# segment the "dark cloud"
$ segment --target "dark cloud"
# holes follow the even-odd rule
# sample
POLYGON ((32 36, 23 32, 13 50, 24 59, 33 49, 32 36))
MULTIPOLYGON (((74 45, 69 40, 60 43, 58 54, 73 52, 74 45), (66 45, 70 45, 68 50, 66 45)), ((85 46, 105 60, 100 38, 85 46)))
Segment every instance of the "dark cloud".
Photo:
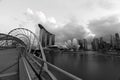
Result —
MULTIPOLYGON (((118 18, 117 17, 117 16, 104 17, 100 19, 96 20, 89 21, 88 27, 86 27, 82 25, 80 25, 78 20, 74 17, 76 16, 71 16, 68 23, 63 24, 65 25, 58 24, 54 17, 51 18, 46 16, 43 12, 41 12, 37 13, 32 11, 33 10, 28 10, 29 15, 25 15, 28 17, 27 20, 26 24, 32 25, 28 23, 32 23, 33 25, 34 26, 34 24, 38 24, 39 23, 43 25, 48 31, 56 35, 56 42, 64 42, 68 40, 72 40, 74 38, 80 39, 87 38, 91 39, 93 38, 93 34, 97 35, 96 36, 96 37, 100 37, 103 36, 105 40, 106 39, 109 39, 111 34, 113 35, 118 32, 119 34, 120 30, 120 23, 118 18)), ((30 29, 32 29, 35 28, 30 26, 30 29)), ((35 27, 36 29, 36 31, 39 30, 39 29, 35 27)))
MULTIPOLYGON (((81 39, 85 38, 85 36, 89 34, 85 29, 85 27, 81 25, 78 24, 79 21, 73 16, 70 17, 69 22, 64 24, 65 25, 57 24, 57 23, 54 17, 47 17, 43 12, 39 11, 40 12, 35 12, 30 9, 29 8, 25 14, 24 14, 26 18, 26 23, 24 23, 24 26, 28 26, 28 24, 30 25, 34 24, 32 25, 37 25, 38 23, 43 25, 48 31, 56 35, 56 42, 60 42, 60 43, 68 40, 72 40, 74 38, 81 39)), ((35 28, 36 36, 37 35, 39 31, 38 26, 35 26, 36 30, 35 28)), ((35 27, 33 27, 29 26, 31 27, 28 27, 31 29, 35 27)))
POLYGON ((78 24, 79 23, 75 23, 77 22, 72 20, 68 23, 66 24, 61 28, 56 28, 58 29, 54 30, 55 35, 56 33, 56 40, 57 42, 61 42, 62 41, 63 42, 67 40, 72 40, 74 38, 81 39, 85 38, 85 37, 87 33, 83 26, 78 24))
POLYGON ((110 36, 110 35, 114 35, 117 31, 119 34, 120 30, 120 23, 117 17, 115 16, 111 16, 107 18, 102 18, 98 20, 89 21, 91 22, 88 24, 88 28, 95 34, 96 34, 96 37, 100 37, 103 36, 103 37, 108 39, 110 36))

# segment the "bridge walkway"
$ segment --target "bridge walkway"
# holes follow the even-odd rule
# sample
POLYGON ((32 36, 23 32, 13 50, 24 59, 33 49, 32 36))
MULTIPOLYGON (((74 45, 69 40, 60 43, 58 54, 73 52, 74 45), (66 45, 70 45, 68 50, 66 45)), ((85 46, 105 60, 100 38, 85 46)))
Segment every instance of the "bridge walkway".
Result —
POLYGON ((17 50, 15 49, 2 49, 4 50, 0 50, 0 80, 9 80, 7 79, 12 80, 18 80, 19 78, 18 73, 19 75, 18 70, 18 64, 19 66, 18 61, 18 56, 19 54, 17 50))

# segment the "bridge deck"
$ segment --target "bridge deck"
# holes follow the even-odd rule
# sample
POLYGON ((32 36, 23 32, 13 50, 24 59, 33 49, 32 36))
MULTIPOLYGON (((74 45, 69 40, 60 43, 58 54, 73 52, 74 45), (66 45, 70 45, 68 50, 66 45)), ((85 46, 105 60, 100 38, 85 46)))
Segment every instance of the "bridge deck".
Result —
POLYGON ((7 79, 12 80, 18 80, 18 51, 15 49, 6 49, 4 50, 0 50, 0 80, 9 80, 7 79))

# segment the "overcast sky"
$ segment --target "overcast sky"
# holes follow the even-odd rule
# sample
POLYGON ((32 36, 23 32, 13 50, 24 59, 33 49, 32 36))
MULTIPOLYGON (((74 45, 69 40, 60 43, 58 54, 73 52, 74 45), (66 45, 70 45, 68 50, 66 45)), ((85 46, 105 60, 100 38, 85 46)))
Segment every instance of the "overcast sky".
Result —
MULTIPOLYGON (((18 27, 19 24, 27 24, 27 20, 29 23, 30 21, 43 24, 43 25, 47 26, 46 28, 57 35, 58 37, 56 38, 60 39, 61 37, 65 39, 64 40, 73 38, 74 37, 78 38, 81 37, 83 38, 83 36, 86 37, 89 35, 95 36, 93 35, 102 35, 103 32, 108 30, 109 34, 110 33, 109 28, 104 28, 107 30, 102 30, 103 28, 107 26, 108 27, 114 28, 115 25, 119 26, 120 16, 120 0, 0 0, 0 31, 3 32, 7 32, 12 29, 16 27, 18 27), (109 24, 104 24, 107 22, 109 24), (99 33, 99 30, 100 28, 101 30, 99 33), (103 26, 102 29, 101 29, 101 26, 103 26), (73 36, 70 35, 72 34, 73 36), (111 24, 112 22, 112 26, 111 24)), ((30 26, 31 31, 34 27, 30 26)), ((116 27, 116 28, 118 32, 119 27, 116 27)), ((111 32, 114 33, 116 30, 115 30, 111 32)))

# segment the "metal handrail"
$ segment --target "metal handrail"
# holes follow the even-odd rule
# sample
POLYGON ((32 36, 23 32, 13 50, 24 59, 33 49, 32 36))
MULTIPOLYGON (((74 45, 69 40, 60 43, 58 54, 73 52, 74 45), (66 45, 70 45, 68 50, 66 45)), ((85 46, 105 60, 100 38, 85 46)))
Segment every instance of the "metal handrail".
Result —
MULTIPOLYGON (((42 61, 53 68, 60 72, 73 79, 74 80, 82 80, 82 79, 66 71, 58 67, 57 67, 54 65, 46 61, 45 61, 41 58, 33 55, 34 57, 41 61, 42 61)), ((40 65, 42 64, 36 63, 40 65)), ((46 68, 42 68, 45 69, 46 71, 46 68)))
POLYGON ((26 58, 22 57, 23 63, 25 67, 26 73, 27 71, 27 75, 29 79, 30 80, 32 80, 30 76, 30 74, 26 64, 25 59, 26 58))
MULTIPOLYGON (((41 80, 40 74, 36 72, 39 72, 37 71, 36 71, 34 66, 32 66, 32 65, 28 59, 27 58, 26 56, 25 58, 32 69, 37 77, 38 77, 39 80, 41 80)), ((41 68, 40 71, 42 70, 41 68)))
MULTIPOLYGON (((52 80, 57 80, 55 76, 45 67, 43 65, 44 63, 43 61, 43 64, 41 64, 31 56, 29 55, 27 55, 26 58, 27 60, 27 57, 28 57, 40 67, 40 71, 37 71, 37 73, 34 69, 33 71, 35 71, 37 77, 40 78, 40 76, 42 72, 42 70, 45 70, 49 75, 52 80), (39 75, 39 76, 38 77, 38 75, 39 75)), ((29 60, 26 61, 30 62, 29 61, 29 60)), ((33 67, 32 64, 31 67, 33 67)), ((29 62, 29 64, 30 64, 30 63, 29 62)), ((34 66, 34 68, 35 68, 35 67, 34 66)))

